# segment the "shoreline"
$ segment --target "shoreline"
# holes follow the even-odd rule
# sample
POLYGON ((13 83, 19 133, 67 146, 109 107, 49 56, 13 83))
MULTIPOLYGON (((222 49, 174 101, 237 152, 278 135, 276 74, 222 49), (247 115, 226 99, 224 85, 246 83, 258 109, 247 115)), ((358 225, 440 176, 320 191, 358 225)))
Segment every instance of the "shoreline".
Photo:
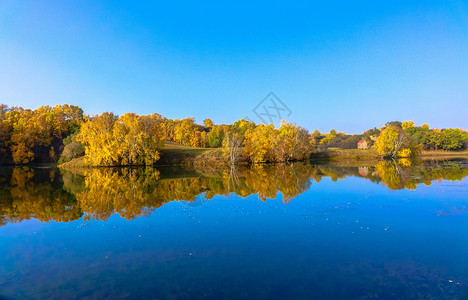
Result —
MULTIPOLYGON (((224 157, 221 149, 217 148, 199 148, 189 149, 180 147, 180 149, 161 149, 161 159, 154 165, 155 167, 190 166, 231 166, 230 162, 224 157)), ((313 153, 310 159, 302 160, 314 163, 334 163, 344 165, 364 165, 375 164, 382 160, 374 149, 361 150, 357 149, 329 149, 313 153)), ((418 158, 423 161, 431 160, 460 159, 468 159, 468 151, 459 152, 451 151, 442 151, 423 151, 418 158)), ((84 157, 80 157, 74 159, 69 162, 57 165, 57 167, 66 169, 71 168, 92 168, 109 167, 107 166, 93 166, 86 163, 84 157)), ((236 165, 249 165, 252 163, 241 157, 236 165)), ((137 164, 132 166, 110 166, 113 167, 137 167, 137 164)))

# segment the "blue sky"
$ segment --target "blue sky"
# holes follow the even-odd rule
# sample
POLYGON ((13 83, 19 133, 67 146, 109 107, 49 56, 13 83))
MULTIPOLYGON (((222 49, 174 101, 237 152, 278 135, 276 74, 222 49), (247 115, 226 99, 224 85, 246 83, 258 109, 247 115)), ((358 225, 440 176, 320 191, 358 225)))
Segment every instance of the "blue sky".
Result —
POLYGON ((131 111, 141 114, 158 113, 171 118, 194 117, 198 123, 209 116, 216 123, 230 123, 246 116, 258 122, 252 110, 271 90, 292 110, 288 120, 312 130, 328 131, 333 128, 352 133, 357 133, 392 120, 414 120, 416 124, 428 123, 433 127, 468 127, 468 1, 295 1, 279 2, 261 1, 205 2, 163 1, 139 4, 134 1, 19 1, 2 0, 0 4, 0 101, 11 106, 35 107, 67 103, 78 105, 91 114, 109 111, 119 114, 131 111))

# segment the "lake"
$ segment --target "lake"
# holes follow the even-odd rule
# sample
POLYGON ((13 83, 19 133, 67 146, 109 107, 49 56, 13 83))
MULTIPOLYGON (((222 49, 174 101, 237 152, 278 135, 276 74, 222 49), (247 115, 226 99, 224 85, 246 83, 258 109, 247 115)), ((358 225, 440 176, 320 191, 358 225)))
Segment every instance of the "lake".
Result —
POLYGON ((5 167, 0 169, 0 297, 7 299, 113 299, 126 298, 159 299, 468 299, 468 160, 422 162, 417 164, 406 162, 380 162, 376 165, 346 166, 300 163, 228 168, 100 168, 70 172, 51 167, 5 167))

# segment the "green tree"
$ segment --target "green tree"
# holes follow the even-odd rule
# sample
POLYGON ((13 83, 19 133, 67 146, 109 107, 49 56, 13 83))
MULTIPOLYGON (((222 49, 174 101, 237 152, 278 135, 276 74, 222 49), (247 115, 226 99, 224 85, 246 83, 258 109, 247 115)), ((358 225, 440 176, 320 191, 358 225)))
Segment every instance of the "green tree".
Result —
POLYGON ((211 130, 208 134, 208 139, 210 147, 214 148, 218 148, 222 146, 223 141, 228 128, 224 125, 217 125, 213 127, 212 128, 211 130))
POLYGON ((233 123, 233 125, 231 125, 232 130, 233 130, 243 136, 244 136, 247 130, 253 130, 256 126, 254 122, 248 121, 244 119, 242 119, 233 123))
POLYGON ((441 145, 442 149, 447 150, 458 150, 462 149, 465 145, 465 141, 467 141, 468 139, 468 135, 461 130, 459 129, 455 129, 449 128, 451 129, 446 129, 441 132, 441 141, 442 139, 441 145))

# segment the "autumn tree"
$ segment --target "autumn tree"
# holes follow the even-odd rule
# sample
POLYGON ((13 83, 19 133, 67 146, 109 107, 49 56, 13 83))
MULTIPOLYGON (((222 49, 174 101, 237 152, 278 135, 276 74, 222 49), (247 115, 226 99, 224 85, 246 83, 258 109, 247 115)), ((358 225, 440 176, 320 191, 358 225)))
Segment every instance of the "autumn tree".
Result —
POLYGON ((337 131, 335 129, 331 129, 329 133, 325 135, 325 139, 324 137, 320 142, 320 144, 327 144, 329 143, 336 138, 338 134, 343 135, 345 134, 341 133, 337 133, 337 131))
POLYGON ((10 151, 11 134, 12 128, 12 124, 13 123, 9 122, 7 114, 10 110, 8 106, 4 104, 0 104, 0 164, 5 164, 9 161, 10 151))
POLYGON ((245 151, 248 156, 253 163, 263 162, 274 161, 274 146, 276 143, 277 136, 277 132, 272 124, 267 125, 261 124, 252 130, 250 128, 245 134, 245 151))
POLYGON ((210 128, 214 126, 214 124, 212 120, 207 118, 208 119, 204 119, 203 122, 203 124, 205 128, 210 128))
POLYGON ((313 133, 311 133, 311 137, 314 141, 314 144, 319 144, 322 138, 324 138, 324 136, 318 131, 320 130, 315 129, 313 133))
POLYGON ((417 150, 411 142, 411 138, 404 130, 399 127, 394 126, 390 125, 385 128, 382 132, 377 141, 375 147, 379 155, 383 157, 395 158, 398 157, 411 157, 417 155, 417 150))
POLYGON ((179 143, 182 144, 186 145, 190 145, 191 143, 193 132, 195 131, 196 125, 193 118, 187 118, 176 122, 175 126, 174 135, 174 140, 179 143))
POLYGON ((97 115, 93 117, 88 121, 82 125, 80 133, 77 139, 85 145, 85 157, 87 161, 93 165, 115 165, 118 160, 115 154, 117 150, 116 140, 114 138, 113 128, 117 118, 113 113, 105 112, 100 115, 97 115))
POLYGON ((44 106, 34 110, 13 107, 6 112, 5 118, 2 122, 11 133, 10 140, 10 149, 12 156, 13 162, 18 164, 31 162, 39 159, 47 162, 50 158, 55 159, 55 155, 61 151, 62 141, 64 137, 78 130, 83 120, 83 111, 76 106, 64 105, 58 105, 54 107, 44 106))
POLYGON ((401 124, 401 128, 404 130, 406 130, 410 128, 415 127, 415 126, 414 122, 410 120, 411 121, 405 121, 401 124))
POLYGON ((243 138, 242 135, 236 132, 232 131, 228 131, 225 135, 223 142, 223 152, 228 155, 230 161, 233 166, 236 162, 237 162, 239 157, 241 154, 241 147, 243 142, 243 138))
POLYGON ((127 113, 119 117, 114 126, 113 131, 113 135, 115 140, 116 150, 116 155, 118 158, 118 164, 123 165, 153 165, 159 158, 159 149, 162 148, 165 137, 163 129, 161 125, 161 118, 157 113, 149 116, 139 116, 133 113, 127 113))
POLYGON ((159 149, 163 146, 165 135, 162 118, 157 114, 146 116, 139 116, 133 113, 126 113, 118 118, 111 113, 103 113, 102 115, 94 117, 83 125, 78 139, 85 145, 86 152, 85 157, 92 165, 101 165, 105 166, 118 165, 153 165, 159 158, 159 149))
POLYGON ((306 129, 295 125, 288 122, 282 119, 281 125, 278 131, 278 135, 277 142, 275 146, 275 151, 276 161, 280 161, 301 160, 309 158, 312 152, 313 148, 313 144, 306 129))
POLYGON ((163 146, 165 137, 164 132, 161 125, 162 123, 162 117, 158 114, 148 115, 140 116, 138 120, 139 136, 138 142, 139 148, 139 163, 149 165, 153 164, 160 158, 159 151, 163 146))

